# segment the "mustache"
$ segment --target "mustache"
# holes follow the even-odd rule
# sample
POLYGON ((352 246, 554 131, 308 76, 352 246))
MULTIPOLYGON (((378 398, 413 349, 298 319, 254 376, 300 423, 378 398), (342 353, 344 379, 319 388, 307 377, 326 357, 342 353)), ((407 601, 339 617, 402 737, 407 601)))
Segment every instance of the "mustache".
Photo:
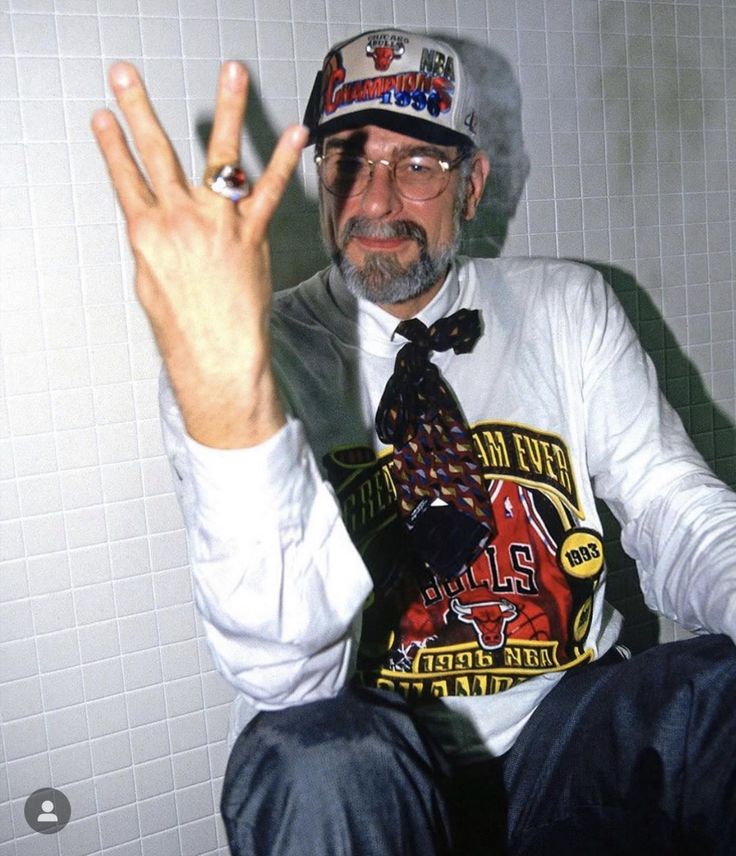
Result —
POLYGON ((384 239, 395 238, 416 240, 420 247, 427 248, 427 235, 425 230, 417 223, 407 220, 397 220, 385 222, 379 222, 360 217, 353 217, 348 220, 343 229, 341 236, 341 244, 343 248, 349 239, 355 237, 363 237, 384 239))

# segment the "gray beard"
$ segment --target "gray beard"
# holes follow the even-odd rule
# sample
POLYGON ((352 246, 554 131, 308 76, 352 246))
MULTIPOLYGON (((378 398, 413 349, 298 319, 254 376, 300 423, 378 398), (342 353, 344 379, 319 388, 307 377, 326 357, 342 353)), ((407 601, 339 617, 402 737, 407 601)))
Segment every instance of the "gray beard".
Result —
POLYGON ((365 299, 377 304, 399 304, 426 293, 444 276, 457 253, 460 241, 460 231, 458 227, 453 241, 433 254, 428 253, 426 233, 419 225, 409 221, 393 221, 386 223, 376 223, 363 218, 353 218, 346 224, 340 244, 344 247, 351 236, 360 235, 375 237, 409 237, 417 241, 420 250, 419 259, 403 267, 393 255, 381 253, 368 255, 363 266, 359 268, 350 262, 338 248, 333 250, 333 260, 340 271, 348 289, 355 297, 365 299))

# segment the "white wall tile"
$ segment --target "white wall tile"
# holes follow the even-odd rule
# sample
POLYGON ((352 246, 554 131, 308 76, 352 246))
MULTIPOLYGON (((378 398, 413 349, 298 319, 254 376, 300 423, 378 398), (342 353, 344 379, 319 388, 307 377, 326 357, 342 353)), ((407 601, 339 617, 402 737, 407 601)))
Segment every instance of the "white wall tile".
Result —
POLYGON ((107 545, 103 544, 69 550, 69 563, 72 581, 73 585, 79 587, 109 580, 111 576, 110 560, 107 545))
POLYGON ((6 748, 6 760, 10 762, 27 756, 29 747, 33 747, 37 753, 45 753, 48 748, 43 716, 37 715, 9 722, 4 729, 4 736, 6 748))
POLYGON ((11 559, 17 559, 24 555, 25 549, 23 542, 23 529, 20 520, 8 520, 0 524, 0 559, 4 561, 11 559))
POLYGON ((74 668, 44 673, 41 680, 44 711, 51 711, 82 703, 85 699, 81 668, 75 667, 74 668))
POLYGON ((108 505, 105 509, 108 538, 112 541, 123 539, 135 538, 146 531, 146 521, 144 503, 140 500, 130 500, 108 505))
POLYGON ((217 832, 214 818, 205 818, 185 825, 181 827, 182 856, 196 856, 197 853, 207 852, 214 849, 217 844, 217 832))
POLYGON ((47 141, 56 141, 63 140, 65 135, 65 127, 63 105, 61 101, 45 100, 29 100, 21 101, 21 114, 24 138, 30 142, 43 143, 47 141))
MULTIPOLYGON (((9 396, 14 395, 42 391, 45 387, 44 378, 46 367, 46 355, 41 352, 36 353, 8 353, 5 359, 6 392, 9 396)), ((19 320, 25 321, 35 317, 24 313, 19 320)), ((36 344, 41 345, 40 337, 36 344)))
POLYGON ((165 59, 145 59, 143 65, 147 87, 152 98, 183 98, 185 94, 184 89, 184 79, 181 63, 169 58, 165 59))
POLYGON ((115 607, 111 583, 102 583, 74 589, 74 602, 78 625, 90 624, 101 620, 112 619, 115 615, 115 607))
MULTIPOLYGON (((121 653, 117 622, 112 620, 99 622, 79 628, 78 632, 79 648, 82 663, 94 663, 101 660, 103 668, 107 668, 110 658, 118 657, 121 653)), ((92 679, 91 675, 85 672, 85 679, 92 679)), ((113 670, 118 671, 117 664, 113 670)))
POLYGON ((149 497, 145 499, 145 504, 149 527, 149 531, 156 533, 166 532, 180 529, 182 524, 181 512, 173 494, 149 497))
POLYGON ((23 539, 27 555, 31 556, 56 551, 64 550, 67 546, 64 519, 56 514, 51 515, 40 515, 31 518, 27 518, 22 521, 23 539))
POLYGON ((82 508, 100 504, 103 500, 99 469, 93 468, 83 468, 85 469, 63 471, 61 475, 61 489, 65 508, 69 509, 82 508))
POLYGON ((203 782, 176 792, 176 807, 180 823, 185 824, 195 820, 212 817, 214 810, 212 795, 212 790, 210 782, 203 782))
POLYGON ((77 743, 86 743, 90 736, 87 722, 86 705, 77 705, 50 712, 45 715, 45 724, 49 747, 53 749, 77 743))
POLYGON ((140 837, 140 830, 138 814, 135 804, 102 813, 99 818, 101 837, 107 847, 131 841, 140 837))
POLYGON ((168 757, 171 752, 167 723, 158 722, 133 729, 130 734, 130 740, 132 748, 132 754, 136 765, 159 758, 168 757))
MULTIPOLYGON (((99 825, 96 817, 82 818, 77 818, 73 816, 68 827, 67 837, 70 841, 69 848, 69 856, 86 856, 91 853, 99 852, 102 845, 99 832, 99 825)), ((68 793, 69 786, 67 786, 64 793, 68 793)), ((73 803, 76 809, 77 802, 73 803)))
POLYGON ((62 470, 82 468, 97 464, 99 459, 97 444, 97 433, 93 427, 79 427, 60 432, 58 436, 58 451, 54 447, 54 465, 58 456, 58 468, 62 470))
POLYGON ((172 771, 172 763, 170 758, 166 757, 137 765, 134 772, 136 789, 140 800, 148 800, 154 797, 172 793, 174 786, 172 771))
POLYGON ((62 508, 60 480, 58 474, 53 473, 17 480, 17 490, 22 514, 28 516, 58 511, 62 508))
POLYGON ((116 581, 113 585, 118 616, 124 616, 138 614, 151 611, 155 608, 152 580, 149 575, 144 575, 116 581))
POLYGON ((129 654, 139 651, 153 650, 159 642, 157 623, 155 614, 151 612, 118 619, 118 625, 121 643, 121 649, 124 654, 129 654))
POLYGON ((200 668, 198 660, 196 643, 192 641, 185 641, 180 643, 164 646, 161 650, 161 659, 164 679, 168 681, 197 674, 200 668))
POLYGON ((107 660, 101 660, 83 665, 82 670, 86 696, 90 700, 105 698, 122 693, 124 688, 123 670, 120 658, 114 657, 107 660))
POLYGON ((203 689, 206 706, 211 707, 228 704, 233 699, 234 690, 224 679, 218 672, 213 670, 202 676, 203 689))
MULTIPOLYGON (((123 694, 90 702, 86 707, 90 734, 90 738, 97 738, 118 736, 122 741, 123 737, 127 740, 127 730, 129 725, 125 700, 123 694)), ((104 747, 108 744, 102 744, 102 748, 98 750, 103 756, 108 750, 104 747)))
POLYGON ((117 733, 104 736, 91 741, 92 762, 95 775, 100 775, 129 767, 131 763, 131 745, 129 735, 125 733, 117 733))
POLYGON ((48 360, 48 385, 51 390, 88 386, 90 382, 89 360, 86 348, 78 347, 55 350, 48 360))
MULTIPOLYGON (((56 841, 50 840, 38 840, 38 835, 35 834, 30 837, 21 837, 16 840, 13 856, 57 856, 58 852, 58 846, 56 841)), ((51 838, 50 835, 44 838, 51 838)))
POLYGON ((178 830, 174 829, 158 833, 142 838, 142 856, 179 856, 181 849, 179 834, 178 830))
POLYGON ((80 57, 89 56, 95 58, 100 56, 100 29, 97 17, 90 15, 57 16, 56 24, 59 47, 59 52, 62 57, 80 57))
POLYGON ((96 432, 100 463, 104 464, 138 459, 137 435, 135 425, 115 424, 116 425, 99 426, 96 432))
POLYGON ((59 785, 60 789, 73 782, 87 780, 92 777, 92 765, 89 744, 85 743, 53 750, 49 752, 52 780, 59 785))
MULTIPOLYGON (((47 782, 51 781, 49 761, 47 753, 34 754, 15 761, 8 762, 6 768, 9 790, 10 798, 25 798, 36 789, 49 786, 47 782)), ((29 854, 33 851, 25 851, 29 854)))
POLYGON ((129 721, 132 728, 140 726, 163 722, 166 718, 166 706, 164 690, 162 684, 158 683, 137 689, 131 689, 126 695, 129 721))
MULTIPOLYGON (((3 692, 0 698, 0 711, 5 722, 43 712, 43 704, 41 694, 41 679, 37 676, 8 683, 3 686, 3 692)), ((33 747, 28 747, 29 753, 33 747)))
POLYGON ((95 793, 99 812, 105 812, 128 805, 133 805, 136 801, 135 782, 132 768, 126 768, 95 777, 95 793))
POLYGON ((123 665, 126 691, 129 691, 160 684, 162 680, 162 673, 161 664, 155 653, 150 650, 130 653, 123 655, 123 665))
POLYGON ((39 663, 36 651, 36 644, 34 638, 27 638, 3 643, 2 654, 0 661, 0 680, 3 684, 36 675, 39 671, 39 663))
POLYGON ((168 607, 160 605, 160 597, 156 588, 156 599, 158 604, 157 617, 160 641, 163 645, 193 639, 196 635, 196 629, 194 615, 194 608, 190 598, 182 604, 168 607))
POLYGON ((69 547, 71 549, 103 543, 110 537, 105 517, 105 511, 99 506, 88 507, 68 510, 66 514, 66 536, 69 547))
MULTIPOLYGON (((29 601, 33 624, 33 628, 29 630, 30 635, 36 634, 41 634, 66 629, 74 625, 75 623, 72 593, 66 590, 45 595, 38 596, 29 601)), ((19 617, 23 614, 25 605, 14 603, 13 608, 19 617)))
POLYGON ((99 17, 99 26, 103 57, 132 59, 142 56, 142 48, 139 22, 135 16, 122 16, 112 15, 99 17))
POLYGON ((174 717, 201 710, 203 706, 202 682, 199 675, 170 682, 164 686, 168 715, 174 717))
MULTIPOLYGON (((28 227, 32 225, 30 201, 30 195, 26 187, 2 187, 0 191, 0 227, 5 229, 11 227, 28 227)), ((8 115, 4 105, 0 105, 0 119, 6 129, 11 121, 15 118, 8 115)), ((20 113, 18 108, 17 112, 18 126, 20 121, 20 113)))
POLYGON ((208 753, 206 747, 199 747, 192 750, 188 750, 174 755, 172 759, 173 773, 173 782, 178 789, 205 782, 209 784, 211 775, 208 753))
POLYGON ((174 794, 167 793, 140 802, 138 806, 142 835, 148 835, 176 827, 179 822, 174 794))
POLYGON ((42 672, 46 673, 77 666, 81 663, 79 640, 75 629, 69 629, 37 637, 38 665, 42 672))
POLYGON ((176 753, 201 746, 206 745, 207 739, 204 716, 200 711, 182 716, 173 718, 171 722, 170 738, 172 751, 176 753))

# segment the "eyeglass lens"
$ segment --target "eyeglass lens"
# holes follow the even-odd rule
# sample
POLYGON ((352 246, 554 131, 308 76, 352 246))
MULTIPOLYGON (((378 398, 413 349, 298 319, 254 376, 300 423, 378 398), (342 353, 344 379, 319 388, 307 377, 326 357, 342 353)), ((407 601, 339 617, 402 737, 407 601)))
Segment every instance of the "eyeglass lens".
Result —
POLYGON ((422 155, 410 155, 388 164, 382 161, 373 163, 363 156, 340 153, 332 153, 322 157, 320 167, 321 179, 328 190, 337 196, 346 197, 357 195, 365 190, 369 182, 373 170, 382 166, 391 168, 398 193, 407 198, 418 201, 430 199, 440 194, 445 188, 448 178, 447 164, 434 157, 422 155))

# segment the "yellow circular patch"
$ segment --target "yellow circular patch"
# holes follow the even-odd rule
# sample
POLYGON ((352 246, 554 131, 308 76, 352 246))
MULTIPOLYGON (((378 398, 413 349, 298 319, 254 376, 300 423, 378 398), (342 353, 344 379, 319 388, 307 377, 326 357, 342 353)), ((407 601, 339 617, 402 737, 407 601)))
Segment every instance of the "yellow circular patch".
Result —
POLYGON ((589 579, 596 576, 601 572, 604 563, 603 544, 599 534, 592 530, 584 529, 574 529, 566 535, 558 550, 558 561, 561 568, 569 575, 583 579, 589 579))

